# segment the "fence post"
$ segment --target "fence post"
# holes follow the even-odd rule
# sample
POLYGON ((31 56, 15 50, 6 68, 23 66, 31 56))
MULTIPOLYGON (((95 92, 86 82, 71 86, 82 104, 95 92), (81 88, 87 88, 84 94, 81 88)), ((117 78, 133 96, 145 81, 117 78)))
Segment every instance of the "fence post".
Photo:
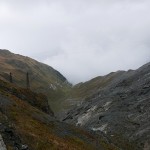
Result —
POLYGON ((29 78, 29 73, 27 71, 26 77, 26 81, 27 89, 30 89, 30 85, 29 78))
POLYGON ((12 74, 10 71, 10 83, 13 83, 12 74))

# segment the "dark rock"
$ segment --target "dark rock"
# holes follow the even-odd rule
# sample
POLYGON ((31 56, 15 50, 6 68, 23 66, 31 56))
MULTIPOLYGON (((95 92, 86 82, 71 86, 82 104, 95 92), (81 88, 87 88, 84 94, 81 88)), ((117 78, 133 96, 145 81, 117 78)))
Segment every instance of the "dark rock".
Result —
POLYGON ((12 124, 11 126, 7 120, 3 120, 3 123, 0 124, 0 133, 1 133, 5 144, 10 146, 11 147, 15 150, 28 150, 28 146, 24 144, 22 144, 22 142, 19 136, 19 134, 18 136, 15 130, 12 126, 12 124))
POLYGON ((105 116, 99 116, 99 120, 100 120, 105 116))
MULTIPOLYGON (((132 143, 135 143, 135 149, 143 149, 145 142, 149 140, 150 134, 150 80, 150 62, 137 70, 133 71, 125 72, 117 78, 110 82, 106 87, 99 89, 89 97, 79 106, 70 111, 69 115, 65 117, 64 121, 69 123, 78 125, 80 122, 80 125, 87 128, 99 133, 99 131, 103 132, 106 136, 113 137, 117 134, 122 136, 119 137, 128 140, 132 143), (71 118, 70 120, 70 116, 72 116, 71 118)), ((144 146, 148 148, 148 143, 144 146)), ((120 146, 120 148, 125 149, 120 146)))

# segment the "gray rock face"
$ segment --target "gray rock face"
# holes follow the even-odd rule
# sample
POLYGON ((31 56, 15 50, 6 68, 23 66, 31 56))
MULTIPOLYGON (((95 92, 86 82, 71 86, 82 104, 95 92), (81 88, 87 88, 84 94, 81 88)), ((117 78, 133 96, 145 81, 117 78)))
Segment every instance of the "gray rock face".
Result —
POLYGON ((7 150, 6 147, 6 146, 1 135, 0 136, 0 150, 7 150))
POLYGON ((131 71, 125 72, 117 78, 110 82, 108 86, 95 91, 95 93, 84 101, 80 106, 76 107, 67 113, 66 117, 62 120, 71 124, 75 124, 78 126, 82 126, 87 128, 96 132, 102 132, 109 137, 114 137, 115 135, 119 135, 124 138, 131 142, 135 142, 137 146, 136 149, 143 149, 147 150, 149 146, 150 132, 150 62, 142 67, 135 71, 131 71))
MULTIPOLYGON (((9 122, 7 117, 5 116, 6 117, 2 119, 2 115, 1 117, 1 121, 2 121, 0 124, 0 134, 1 132, 0 137, 0 150, 7 150, 6 145, 7 147, 10 146, 15 150, 29 150, 28 146, 23 144, 21 138, 20 140, 20 136, 16 133, 16 131, 10 122, 9 122)), ((3 114, 0 114, 0 116, 1 115, 3 114)))

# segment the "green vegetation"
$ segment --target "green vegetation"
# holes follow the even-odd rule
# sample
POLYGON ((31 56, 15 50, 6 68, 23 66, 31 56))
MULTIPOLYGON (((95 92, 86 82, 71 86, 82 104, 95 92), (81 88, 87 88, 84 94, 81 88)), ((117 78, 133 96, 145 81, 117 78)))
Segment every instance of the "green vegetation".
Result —
POLYGON ((51 107, 55 114, 60 113, 65 110, 70 108, 73 104, 74 101, 75 105, 77 103, 88 97, 93 94, 93 93, 99 89, 106 87, 113 79, 122 73, 123 72, 112 73, 106 76, 96 78, 84 83, 81 83, 73 87, 68 82, 65 77, 51 67, 45 64, 39 62, 28 57, 26 57, 19 55, 14 54, 8 51, 3 50, 5 51, 0 50, 0 69, 1 67, 0 78, 1 78, 6 81, 10 81, 9 76, 10 72, 12 73, 13 83, 21 87, 26 88, 26 74, 28 71, 29 75, 29 79, 32 92, 33 91, 37 93, 42 93, 48 97, 49 103, 51 107))
MULTIPOLYGON (((102 137, 90 135, 90 133, 76 127, 70 125, 64 124, 58 121, 53 117, 45 113, 36 103, 35 98, 39 104, 44 102, 39 100, 44 98, 39 94, 33 93, 29 90, 23 89, 6 82, 0 80, 0 97, 1 101, 0 110, 0 121, 3 125, 7 123, 10 128, 11 124, 11 130, 13 129, 15 133, 20 137, 22 142, 28 145, 29 148, 33 150, 96 150, 100 147, 104 150, 110 150, 100 145, 98 141, 102 140, 102 137), (26 98, 24 100, 20 95, 26 98)), ((15 140, 7 138, 4 140, 9 150, 13 149, 13 146, 11 142, 6 140, 15 140)), ((112 150, 116 150, 111 144, 107 143, 112 150)))
POLYGON ((9 77, 10 71, 12 74, 12 79, 14 84, 23 88, 26 88, 26 75, 27 71, 29 74, 29 78, 31 90, 37 93, 41 93, 45 94, 48 98, 49 99, 49 103, 54 111, 56 112, 62 109, 62 105, 58 105, 63 101, 66 94, 68 90, 72 86, 67 82, 66 78, 57 71, 51 67, 45 64, 39 62, 28 57, 26 57, 19 55, 14 54, 8 51, 2 50, 0 50, 0 67, 1 69, 0 74, 0 78, 5 81, 9 82, 10 81, 9 77))

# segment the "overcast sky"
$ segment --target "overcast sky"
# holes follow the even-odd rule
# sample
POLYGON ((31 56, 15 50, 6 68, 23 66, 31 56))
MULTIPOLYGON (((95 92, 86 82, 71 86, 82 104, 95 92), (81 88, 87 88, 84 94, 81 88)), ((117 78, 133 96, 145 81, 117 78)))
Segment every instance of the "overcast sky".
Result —
POLYGON ((9 49, 10 51, 31 57, 47 64, 53 67, 62 73, 67 79, 73 83, 77 83, 81 81, 85 81, 100 75, 104 75, 112 71, 122 70, 135 69, 150 61, 150 0, 0 0, 0 49, 9 49))

